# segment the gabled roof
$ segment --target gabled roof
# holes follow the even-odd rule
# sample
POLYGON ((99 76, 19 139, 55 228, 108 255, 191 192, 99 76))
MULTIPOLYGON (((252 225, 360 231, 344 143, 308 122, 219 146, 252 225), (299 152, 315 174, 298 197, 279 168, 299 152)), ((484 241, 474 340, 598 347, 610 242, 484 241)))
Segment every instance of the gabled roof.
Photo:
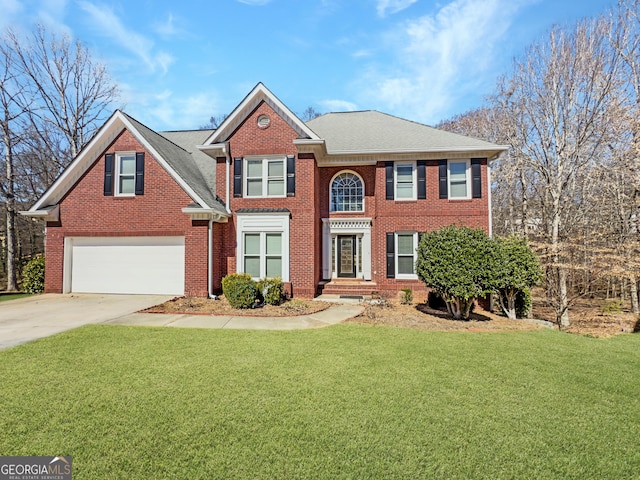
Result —
POLYGON ((441 130, 425 125, 376 111, 371 110, 353 112, 329 113, 308 121, 307 125, 321 138, 325 140, 328 155, 423 152, 440 152, 485 151, 499 153, 508 147, 441 130))
POLYGON ((255 109, 261 102, 265 102, 296 131, 300 138, 319 140, 316 134, 270 91, 262 83, 258 83, 253 89, 203 144, 203 146, 208 146, 218 144, 226 141, 236 129, 255 109))
MULTIPOLYGON (((216 199, 213 193, 215 189, 208 184, 191 153, 162 135, 152 130, 120 110, 116 110, 78 155, 51 186, 32 207, 28 213, 32 214, 43 210, 48 206, 56 205, 91 166, 99 155, 115 140, 122 130, 126 128, 154 157, 176 181, 200 208, 208 210, 222 216, 227 216, 224 206, 216 199)), ((210 131, 202 133, 201 138, 210 133, 210 131)), ((215 176, 212 184, 215 188, 215 176)))

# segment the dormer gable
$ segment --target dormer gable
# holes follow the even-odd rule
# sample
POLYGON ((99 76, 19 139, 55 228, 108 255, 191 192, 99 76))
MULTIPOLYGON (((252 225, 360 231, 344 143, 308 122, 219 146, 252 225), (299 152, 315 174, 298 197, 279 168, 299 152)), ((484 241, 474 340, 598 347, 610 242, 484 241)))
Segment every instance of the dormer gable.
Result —
POLYGON ((203 149, 228 141, 234 132, 252 113, 262 102, 268 104, 274 112, 278 114, 298 135, 300 139, 317 140, 321 139, 262 83, 258 83, 254 88, 202 145, 203 149))

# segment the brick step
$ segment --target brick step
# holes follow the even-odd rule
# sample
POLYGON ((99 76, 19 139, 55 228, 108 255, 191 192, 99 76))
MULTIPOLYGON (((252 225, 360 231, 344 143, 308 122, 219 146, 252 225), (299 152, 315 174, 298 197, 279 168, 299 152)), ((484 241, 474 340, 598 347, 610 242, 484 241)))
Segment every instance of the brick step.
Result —
POLYGON ((377 284, 374 282, 353 280, 351 281, 339 280, 341 281, 332 281, 320 286, 321 292, 323 294, 338 295, 363 295, 370 296, 373 292, 377 291, 377 284))

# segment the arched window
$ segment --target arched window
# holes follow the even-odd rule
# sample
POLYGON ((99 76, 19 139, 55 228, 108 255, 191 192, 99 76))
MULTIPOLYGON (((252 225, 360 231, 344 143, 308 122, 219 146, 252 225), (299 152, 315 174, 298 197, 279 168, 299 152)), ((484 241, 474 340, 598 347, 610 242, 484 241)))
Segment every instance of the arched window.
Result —
POLYGON ((335 212, 363 211, 363 206, 364 190, 363 183, 360 177, 354 173, 350 172, 342 172, 333 179, 331 186, 330 211, 335 212))

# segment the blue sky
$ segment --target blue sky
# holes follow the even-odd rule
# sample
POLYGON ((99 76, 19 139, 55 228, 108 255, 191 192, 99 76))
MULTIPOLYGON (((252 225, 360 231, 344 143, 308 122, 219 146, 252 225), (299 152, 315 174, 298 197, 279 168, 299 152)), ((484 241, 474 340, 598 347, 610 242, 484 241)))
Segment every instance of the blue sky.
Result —
POLYGON ((68 34, 86 44, 94 56, 107 64, 110 74, 123 91, 117 106, 155 130, 199 128, 210 116, 229 113, 258 82, 262 82, 296 113, 301 114, 309 105, 319 112, 374 109, 431 125, 481 105, 484 96, 491 93, 499 76, 508 73, 513 57, 520 55, 529 44, 543 37, 553 24, 569 24, 581 18, 602 13, 614 3, 610 0, 202 0, 0 0, 0 30, 8 26, 26 30, 39 21, 55 32, 68 34))

